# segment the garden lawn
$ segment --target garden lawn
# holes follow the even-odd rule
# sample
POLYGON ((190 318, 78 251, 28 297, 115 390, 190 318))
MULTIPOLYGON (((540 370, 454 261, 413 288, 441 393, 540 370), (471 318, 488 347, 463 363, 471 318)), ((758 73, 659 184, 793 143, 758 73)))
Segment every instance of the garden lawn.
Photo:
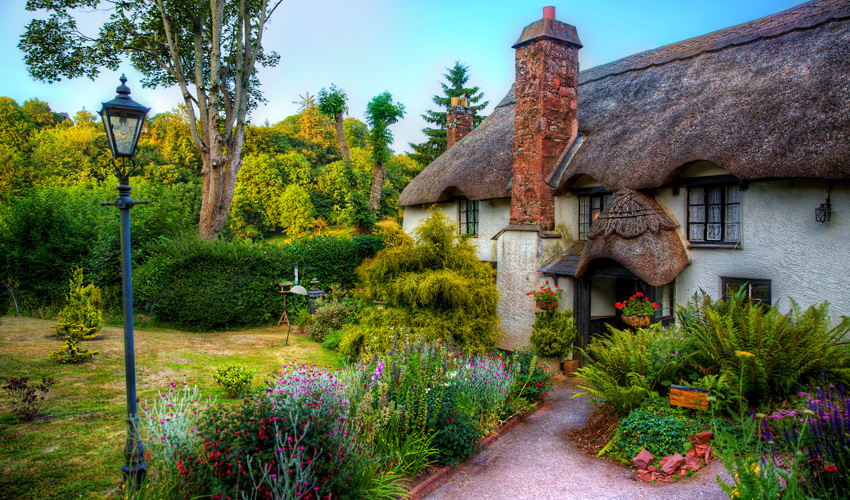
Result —
MULTIPOLYGON (((40 415, 34 422, 22 422, 13 412, 5 390, 0 391, 0 499, 50 499, 89 498, 106 495, 120 484, 125 438, 126 397, 123 352, 123 329, 109 326, 101 330, 104 340, 83 342, 83 347, 101 351, 92 360, 81 365, 61 365, 48 356, 63 345, 53 334, 54 321, 0 316, 0 384, 5 385, 9 377, 27 376, 39 383, 42 376, 53 376, 57 383, 51 388, 40 415)), ((146 330, 138 327, 135 331, 136 372, 140 415, 146 399, 151 400, 172 381, 181 386, 184 375, 190 386, 199 385, 204 395, 218 396, 217 406, 233 407, 239 404, 237 400, 225 398, 224 391, 213 382, 213 369, 227 362, 243 363, 257 371, 254 387, 258 388, 267 375, 292 362, 334 367, 343 365, 338 354, 302 337, 291 335, 288 346, 284 345, 286 328, 267 327, 224 333, 189 333, 167 329, 146 330)))

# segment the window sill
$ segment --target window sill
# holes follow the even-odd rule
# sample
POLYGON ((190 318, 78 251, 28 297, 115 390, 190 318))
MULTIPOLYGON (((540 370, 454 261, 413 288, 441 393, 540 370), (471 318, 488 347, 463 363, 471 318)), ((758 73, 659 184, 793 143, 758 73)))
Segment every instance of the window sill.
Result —
POLYGON ((688 244, 688 249, 714 249, 737 250, 744 250, 740 242, 732 243, 720 243, 722 242, 714 243, 692 242, 688 244))

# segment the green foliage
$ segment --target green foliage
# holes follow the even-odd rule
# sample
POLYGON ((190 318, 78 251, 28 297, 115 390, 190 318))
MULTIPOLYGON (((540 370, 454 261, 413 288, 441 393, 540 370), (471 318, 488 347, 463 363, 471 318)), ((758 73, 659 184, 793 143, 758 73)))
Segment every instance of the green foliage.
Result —
POLYGON ((570 353, 577 334, 577 329, 572 311, 568 310, 561 313, 542 311, 536 313, 536 319, 533 325, 530 340, 539 356, 546 357, 561 357, 570 353))
POLYGON ((375 162, 383 163, 389 159, 392 153, 389 147, 393 140, 392 134, 389 130, 389 126, 395 123, 404 116, 404 105, 400 103, 394 103, 392 96, 389 92, 383 92, 371 100, 366 106, 366 120, 371 128, 370 135, 370 144, 372 148, 372 155, 375 162))
POLYGON ((328 91, 324 87, 319 91, 318 96, 319 101, 318 106, 320 111, 325 115, 331 118, 340 117, 348 112, 348 108, 346 103, 347 97, 344 91, 336 87, 333 83, 328 91))
MULTIPOLYGON (((530 347, 517 348, 511 356, 511 362, 518 370, 518 374, 511 392, 511 398, 520 399, 527 402, 536 402, 545 399, 548 394, 552 389, 552 374, 538 362, 538 358, 530 347)), ((522 405, 521 400, 518 404, 522 405)))
POLYGON ((629 461, 644 448, 656 457, 668 456, 678 452, 683 455, 688 446, 688 437, 699 431, 698 425, 692 420, 687 417, 681 409, 671 407, 665 398, 651 398, 646 400, 621 421, 617 429, 616 442, 612 452, 625 461, 629 461))
POLYGON ((433 444, 439 451, 436 460, 444 465, 463 461, 480 451, 479 433, 474 420, 466 413, 459 410, 458 401, 459 395, 457 390, 451 389, 440 399, 429 397, 429 413, 435 415, 434 424, 436 431, 433 444))
MULTIPOLYGON (((484 95, 477 86, 465 87, 469 79, 468 71, 469 67, 457 60, 452 68, 446 68, 448 72, 444 76, 449 84, 441 82, 444 95, 434 95, 432 99, 437 106, 444 108, 450 106, 452 97, 459 97, 468 96, 470 106, 475 112, 480 112, 488 105, 489 101, 480 102, 484 95)), ((408 143, 414 152, 411 156, 414 160, 424 166, 428 165, 444 152, 447 146, 446 135, 447 115, 445 111, 428 110, 422 117, 426 122, 437 125, 436 129, 427 127, 422 129, 427 138, 426 142, 419 144, 408 143)), ((480 116, 476 114, 473 118, 473 125, 477 126, 487 116, 480 116)))
POLYGON ((767 307, 747 301, 742 291, 725 300, 714 301, 706 295, 696 297, 677 313, 683 329, 692 331, 690 339, 697 348, 693 361, 700 366, 727 374, 732 380, 731 384, 751 405, 788 394, 800 388, 813 376, 826 369, 843 380, 850 380, 849 353, 841 343, 850 329, 850 317, 832 327, 828 313, 828 302, 804 310, 791 299, 792 309, 786 314, 781 313, 777 306, 767 307))
POLYGON ((310 337, 318 342, 324 342, 328 335, 332 332, 341 329, 343 325, 352 320, 352 310, 339 300, 332 300, 316 310, 312 324, 309 330, 310 337))
POLYGON ((285 190, 281 196, 280 201, 280 225, 286 232, 289 236, 294 236, 308 228, 313 224, 313 208, 309 194, 306 189, 298 185, 290 184, 285 190))
POLYGON ((88 340, 96 337, 98 332, 104 325, 102 313, 102 298, 100 288, 91 283, 83 286, 83 269, 75 268, 71 273, 72 277, 69 282, 69 292, 66 298, 66 305, 60 312, 55 330, 58 337, 63 338, 68 336, 72 328, 79 328, 81 340, 88 340))
POLYGON ((639 406, 644 399, 666 391, 666 386, 675 380, 690 357, 685 338, 677 329, 664 327, 655 324, 647 328, 634 331, 610 329, 610 336, 594 338, 584 353, 592 359, 592 363, 579 369, 582 380, 589 385, 579 386, 593 396, 604 400, 619 412, 626 413, 639 406))
POLYGON ((69 325, 66 330, 65 339, 65 343, 61 349, 50 353, 50 357, 61 363, 81 364, 100 352, 81 348, 83 337, 91 331, 80 325, 69 325))
POLYGON ((362 327, 385 331, 407 328, 429 339, 452 339, 461 347, 478 351, 487 351, 494 345, 498 336, 496 308, 498 293, 493 277, 494 271, 489 265, 478 260, 475 249, 470 243, 459 238, 456 226, 444 215, 437 212, 416 229, 416 242, 411 246, 402 244, 383 250, 356 270, 365 289, 373 293, 376 299, 387 303, 387 308, 361 320, 362 327))
POLYGON ((383 246, 381 240, 375 236, 341 237, 323 235, 294 240, 282 245, 236 241, 219 241, 207 242, 195 237, 166 242, 136 271, 134 282, 137 308, 154 314, 158 319, 201 330, 265 323, 278 318, 283 304, 276 283, 292 276, 294 266, 299 265, 302 276, 316 277, 321 283, 340 283, 346 287, 352 286, 353 270, 363 259, 372 255, 383 246))
POLYGON ((237 363, 229 363, 214 369, 213 376, 214 381, 224 389, 230 397, 237 397, 249 391, 256 371, 249 368, 243 364, 237 363))

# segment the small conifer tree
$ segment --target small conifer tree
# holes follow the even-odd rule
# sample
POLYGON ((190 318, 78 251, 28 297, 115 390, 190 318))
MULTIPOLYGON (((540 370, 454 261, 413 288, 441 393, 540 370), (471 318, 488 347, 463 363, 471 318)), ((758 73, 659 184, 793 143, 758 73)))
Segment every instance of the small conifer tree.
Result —
POLYGON ((95 338, 104 324, 101 308, 102 304, 102 297, 100 288, 91 283, 83 286, 84 275, 82 269, 78 267, 72 270, 69 282, 69 292, 66 298, 66 304, 59 315, 59 320, 55 328, 57 335, 65 338, 65 345, 58 351, 50 353, 51 357, 62 363, 82 363, 100 352, 81 348, 81 341, 95 338))
POLYGON ((83 270, 78 267, 71 271, 71 278, 69 282, 69 292, 66 298, 66 304, 59 314, 57 324, 55 328, 57 336, 61 338, 67 337, 71 331, 80 336, 80 340, 88 340, 96 337, 99 331, 104 325, 102 310, 102 298, 101 289, 93 284, 83 285, 84 275, 83 270))

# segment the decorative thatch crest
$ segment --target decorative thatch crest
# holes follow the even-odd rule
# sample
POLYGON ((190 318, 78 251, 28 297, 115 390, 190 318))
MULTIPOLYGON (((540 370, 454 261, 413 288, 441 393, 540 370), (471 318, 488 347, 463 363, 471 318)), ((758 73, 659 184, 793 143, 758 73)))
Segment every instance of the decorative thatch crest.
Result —
POLYGON ((608 237, 614 234, 624 239, 634 239, 649 231, 656 233, 660 230, 673 230, 678 226, 651 197, 630 189, 621 189, 614 193, 608 205, 593 224, 588 234, 589 240, 594 240, 600 237, 608 237))
POLYGON ((666 213, 653 197, 628 189, 621 189, 614 194, 612 199, 591 227, 588 236, 589 241, 576 266, 575 276, 581 276, 587 271, 592 261, 599 259, 610 259, 618 262, 637 276, 652 286, 660 286, 671 282, 690 262, 684 243, 676 230, 678 223, 673 217, 666 213))

